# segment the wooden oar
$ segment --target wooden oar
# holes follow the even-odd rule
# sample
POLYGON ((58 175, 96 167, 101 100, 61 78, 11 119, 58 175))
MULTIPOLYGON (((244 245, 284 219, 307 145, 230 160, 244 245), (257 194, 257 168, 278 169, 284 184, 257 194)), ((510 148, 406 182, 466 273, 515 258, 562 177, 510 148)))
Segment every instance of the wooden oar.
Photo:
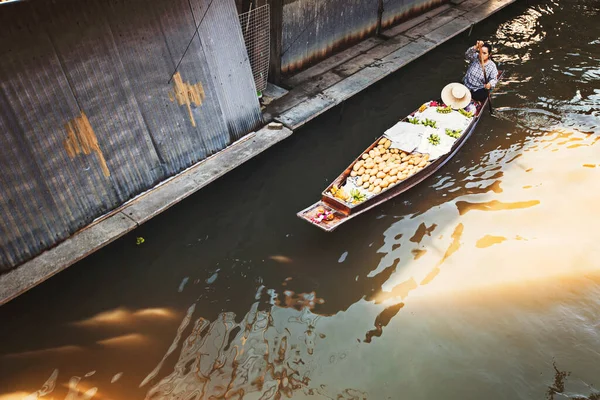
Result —
MULTIPOLYGON (((485 67, 483 63, 482 46, 480 46, 479 49, 479 56, 480 64, 482 68, 484 77, 484 86, 486 82, 487 84, 487 79, 486 74, 485 67)), ((488 98, 488 102, 490 114, 493 114, 493 110, 491 100, 490 91, 488 91, 487 94, 488 98)))

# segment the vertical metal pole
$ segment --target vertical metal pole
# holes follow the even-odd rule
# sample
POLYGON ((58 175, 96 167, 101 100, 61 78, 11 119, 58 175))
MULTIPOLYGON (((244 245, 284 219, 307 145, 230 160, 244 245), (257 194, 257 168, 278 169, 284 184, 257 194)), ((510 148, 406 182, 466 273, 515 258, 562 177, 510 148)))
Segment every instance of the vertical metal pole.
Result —
POLYGON ((384 10, 383 4, 383 0, 378 0, 377 20, 376 33, 378 37, 381 33, 382 23, 382 17, 384 10))
POLYGON ((274 84, 279 84, 281 80, 281 68, 282 46, 283 7, 284 0, 269 0, 270 8, 270 63, 268 80, 274 84))

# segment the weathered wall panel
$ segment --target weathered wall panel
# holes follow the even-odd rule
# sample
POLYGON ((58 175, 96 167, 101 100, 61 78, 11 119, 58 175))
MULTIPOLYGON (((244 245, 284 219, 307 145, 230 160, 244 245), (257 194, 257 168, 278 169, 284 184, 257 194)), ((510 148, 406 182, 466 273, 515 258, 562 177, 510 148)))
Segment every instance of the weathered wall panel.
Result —
POLYGON ((3 142, 0 148, 3 180, 0 190, 0 206, 3 224, 8 234, 0 237, 0 266, 12 265, 21 260, 23 253, 36 254, 92 220, 97 207, 111 208, 118 204, 116 193, 99 169, 95 167, 94 156, 69 158, 64 146, 67 136, 65 124, 79 116, 80 112, 55 52, 44 30, 40 30, 30 9, 26 14, 14 6, 1 13, 0 25, 6 27, 0 40, 0 88, 2 100, 0 130, 3 142), (74 186, 84 190, 71 191, 74 186))
POLYGON ((47 33, 52 42, 79 108, 87 117, 99 144, 100 152, 95 152, 96 159, 104 157, 107 167, 103 167, 101 159, 97 164, 103 172, 111 182, 120 203, 129 199, 132 193, 137 193, 160 180, 161 174, 158 157, 149 137, 121 59, 114 43, 112 33, 106 21, 105 12, 105 4, 93 1, 55 1, 49 2, 41 2, 36 8, 40 22, 47 21, 47 33))
MULTIPOLYGON (((188 0, 125 1, 121 0, 51 0, 51 1, 10 3, 0 6, 0 214, 0 272, 14 267, 64 239, 93 220, 162 180, 223 148, 256 127, 261 117, 252 75, 247 58, 233 0, 214 1, 214 14, 207 13, 198 37, 195 33, 194 16, 188 0), (231 64, 225 73, 213 70, 231 64), (169 80, 180 60, 176 74, 169 80)), ((194 0, 196 8, 208 7, 209 0, 194 0)))
POLYGON ((195 37, 177 70, 176 78, 181 78, 184 87, 180 88, 173 83, 174 79, 169 80, 195 32, 194 22, 187 2, 176 1, 169 4, 162 2, 151 8, 140 10, 137 4, 128 2, 111 5, 109 23, 114 36, 119 38, 116 42, 128 76, 137 77, 130 80, 140 111, 166 173, 170 175, 176 172, 183 166, 190 165, 223 148, 232 141, 227 136, 221 134, 228 129, 216 98, 215 87, 207 70, 208 66, 203 60, 204 56, 199 39, 195 37), (201 84, 205 96, 200 107, 181 105, 173 98, 176 89, 186 89, 191 85, 201 84), (132 25, 128 18, 136 14, 136 24, 132 25), (149 63, 147 59, 153 59, 154 63, 149 63))
MULTIPOLYGON (((283 18, 282 72, 289 74, 304 68, 322 59, 338 50, 361 40, 376 31, 378 0, 286 0, 284 5, 283 18)), ((384 12, 381 24, 385 27, 408 18, 447 1, 445 0, 385 0, 384 5, 384 12)))
POLYGON ((233 140, 239 139, 244 133, 260 124, 263 116, 258 115, 254 118, 248 118, 250 111, 260 107, 254 82, 249 82, 247 78, 252 72, 241 29, 231 29, 225 22, 238 17, 237 11, 234 3, 229 1, 213 1, 209 7, 201 1, 194 0, 196 21, 206 14, 205 19, 206 23, 202 24, 200 28, 202 44, 206 50, 206 57, 210 70, 214 75, 214 80, 218 86, 217 93, 233 140), (244 60, 243 64, 235 61, 241 59, 244 60), (223 46, 224 42, 231 45, 223 46), (243 86, 246 90, 240 90, 243 86))

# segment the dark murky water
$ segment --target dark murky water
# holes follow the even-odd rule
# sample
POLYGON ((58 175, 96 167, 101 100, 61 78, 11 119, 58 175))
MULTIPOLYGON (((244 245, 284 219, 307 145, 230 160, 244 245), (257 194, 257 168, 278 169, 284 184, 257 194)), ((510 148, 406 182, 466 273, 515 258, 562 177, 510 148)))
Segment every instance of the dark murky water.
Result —
POLYGON ((459 37, 307 126, 294 136, 123 238, 17 299, 0 308, 0 399, 248 399, 306 398, 329 399, 499 399, 594 398, 600 378, 600 249, 597 245, 600 183, 600 24, 599 2, 592 0, 518 2, 459 37), (333 233, 327 234, 297 219, 295 213, 317 199, 322 188, 383 130, 430 98, 463 72, 462 53, 478 38, 492 38, 498 49, 497 59, 507 71, 507 77, 495 95, 496 117, 484 116, 474 136, 448 165, 413 191, 351 221, 333 233), (145 244, 135 245, 137 236, 145 237, 145 244))

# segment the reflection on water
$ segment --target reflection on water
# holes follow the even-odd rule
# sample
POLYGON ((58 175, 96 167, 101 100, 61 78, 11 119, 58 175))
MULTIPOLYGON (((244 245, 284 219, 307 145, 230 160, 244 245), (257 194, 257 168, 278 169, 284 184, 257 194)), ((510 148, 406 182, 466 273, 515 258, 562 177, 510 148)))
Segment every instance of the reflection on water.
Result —
MULTIPOLYGON (((212 322, 200 317, 194 323, 188 336, 184 339, 180 336, 191 322, 195 307, 191 307, 179 328, 177 336, 159 365, 141 382, 142 387, 154 380, 162 369, 164 361, 175 349, 182 347, 172 372, 161 379, 148 390, 147 399, 234 398, 250 397, 260 399, 278 399, 284 397, 291 398, 296 391, 308 395, 319 394, 327 398, 346 399, 361 399, 366 397, 357 390, 345 389, 338 393, 329 393, 325 387, 311 385, 312 376, 319 366, 313 358, 317 340, 324 340, 326 336, 319 332, 319 316, 312 313, 307 305, 299 311, 273 306, 266 310, 259 310, 258 300, 240 322, 235 321, 235 315, 231 313, 222 313, 212 322)), ((257 301, 263 293, 262 287, 257 295, 257 301)))
POLYGON ((506 240, 508 239, 502 236, 498 236, 486 235, 486 236, 478 240, 476 244, 476 247, 481 248, 489 247, 490 246, 501 243, 506 240))
MULTIPOLYGON (((511 210, 516 209, 527 208, 532 207, 539 204, 540 200, 521 201, 508 203, 504 203, 497 200, 491 200, 493 201, 478 203, 471 203, 467 201, 457 201, 456 204, 460 215, 463 215, 472 210, 489 211, 511 210)), ((527 172, 531 171, 531 169, 528 169, 527 172)))
POLYGON ((18 399, 29 400, 36 400, 41 397, 45 396, 53 392, 55 387, 58 376, 58 370, 54 370, 48 379, 42 386, 40 389, 33 393, 23 396, 21 392, 10 394, 0 397, 0 399, 5 400, 14 400, 18 399))
MULTIPOLYGON (((423 367, 427 360, 415 360, 422 348, 416 339, 424 329, 411 315, 418 314, 437 321, 434 326, 460 317, 463 326, 493 336, 498 323, 484 318, 472 305, 472 301, 489 306, 491 315, 502 317, 491 312, 512 297, 516 311, 528 303, 534 303, 541 323, 549 299, 542 293, 556 284, 577 296, 585 295, 589 282, 582 285, 577 277, 582 274, 598 273, 600 252, 593 249, 593 236, 586 240, 576 233, 586 231, 586 219, 576 214, 581 211, 590 219, 600 218, 586 192, 598 186, 595 171, 582 168, 579 160, 596 153, 594 136, 568 131, 556 124, 548 132, 525 141, 519 149, 500 150, 493 155, 496 165, 502 165, 502 175, 484 165, 473 167, 469 173, 469 190, 438 206, 397 220, 384 232, 385 242, 377 252, 383 254, 380 264, 369 274, 372 279, 392 268, 380 291, 367 296, 343 312, 330 316, 314 314, 316 294, 297 296, 290 302, 292 292, 285 292, 285 300, 273 301, 265 310, 258 310, 265 292, 262 288, 250 311, 238 323, 233 313, 222 313, 213 322, 198 317, 185 340, 178 334, 166 355, 181 347, 175 366, 164 373, 164 359, 142 384, 156 383, 148 390, 147 399, 204 398, 210 394, 218 398, 244 397, 255 398, 295 397, 300 395, 330 398, 387 398, 392 388, 379 387, 359 379, 342 379, 338 374, 355 375, 362 358, 377 359, 367 348, 381 346, 423 367), (337 391, 325 390, 322 382, 338 382, 337 391), (559 184, 571 197, 553 196, 559 184), (577 207, 565 207, 565 202, 577 201, 577 207), (527 293, 514 288, 514 284, 527 287, 527 293), (454 310, 437 305, 454 303, 454 310), (514 200, 524 196, 543 200, 514 200), (499 190, 472 190, 492 186, 499 190), (561 253, 560 248, 570 248, 570 254, 561 253), (335 369, 325 367, 335 359, 335 369), (582 144, 576 148, 567 147, 574 142, 582 144), (533 183, 526 191, 524 181, 533 183), (344 328, 351 320, 352 330, 344 328), (355 397, 342 397, 353 392, 355 397), (309 300, 298 303, 298 298, 309 300)), ((451 325, 443 325, 441 333, 446 339, 433 341, 449 348, 462 346, 461 338, 447 331, 451 325)), ((393 363, 394 357, 380 360, 383 364, 373 370, 380 371, 393 363)), ((395 388, 404 387, 408 393, 419 385, 404 382, 407 386, 389 385, 395 388)), ((190 313, 177 332, 183 332, 192 321, 190 313)), ((547 364, 551 358, 542 353, 536 363, 547 364)), ((474 344, 489 358, 487 344, 474 344)), ((529 329, 534 333, 539 326, 535 322, 529 329)), ((462 366, 463 373, 472 373, 471 369, 462 366)))
POLYGON ((558 369, 555 362, 553 362, 553 367, 555 372, 554 381, 552 385, 548 387, 547 396, 547 400, 553 400, 561 398, 565 398, 573 400, 600 400, 600 392, 591 385, 584 382, 580 382, 580 386, 582 384, 588 388, 589 392, 587 396, 566 391, 566 384, 571 374, 569 371, 562 371, 558 369))
POLYGON ((176 313, 171 310, 163 308, 141 309, 134 312, 123 308, 119 308, 113 310, 102 312, 90 318, 84 320, 73 322, 74 326, 88 327, 92 328, 95 327, 113 325, 130 325, 137 324, 146 320, 157 320, 161 319, 166 320, 170 320, 176 318, 176 313))
MULTIPOLYGON (((586 194, 598 187, 596 172, 588 168, 582 168, 579 160, 596 156, 596 148, 590 148, 596 141, 596 137, 575 132, 565 133, 560 126, 556 130, 531 140, 522 147, 522 157, 515 158, 510 150, 505 152, 504 157, 495 156, 495 162, 504 164, 502 180, 503 191, 469 194, 456 197, 452 202, 445 203, 415 217, 409 216, 395 223, 386 234, 384 249, 386 255, 372 275, 376 275, 396 259, 406 260, 407 267, 398 269, 383 287, 393 291, 395 286, 412 279, 428 284, 440 271, 440 267, 460 248, 469 255, 464 261, 472 264, 474 251, 467 246, 467 238, 476 248, 501 247, 508 245, 512 253, 529 253, 545 261, 548 250, 536 252, 543 244, 536 244, 541 242, 552 243, 559 242, 561 247, 580 248, 589 254, 587 265, 595 269, 596 262, 593 256, 596 252, 587 249, 595 248, 591 239, 579 235, 591 229, 586 222, 600 217, 593 204, 595 200, 586 194), (421 248, 428 251, 420 260, 411 259, 415 248, 410 241, 403 241, 404 232, 409 234, 412 226, 421 248), (423 227, 434 222, 444 227, 436 230, 437 236, 422 236, 423 227), (567 145, 577 138, 582 147, 567 149, 567 145), (512 200, 524 196, 537 199, 517 201, 512 200), (558 188, 562 193, 569 193, 569 197, 556 196, 558 188), (567 150, 572 153, 561 154, 560 150, 567 150), (494 211, 490 214, 482 214, 481 211, 494 211), (435 263, 433 270, 425 267, 435 263), (456 212, 452 212, 452 203, 456 206, 456 212), (530 181, 533 185, 522 185, 530 181), (553 154, 550 159, 546 154, 553 154), (412 275, 413 270, 419 274, 412 275)), ((484 182, 486 177, 475 169, 471 175, 479 175, 484 182)), ((522 274, 522 263, 512 260, 522 274)), ((569 270, 572 263, 566 263, 561 267, 569 270)), ((495 256, 486 255, 488 265, 495 256)), ((506 265, 499 268, 506 273, 506 265)), ((484 278, 489 282, 489 275, 484 278)))
MULTIPOLYGON (((402 197, 348 223, 348 227, 327 236, 297 221, 273 222, 273 215, 294 214, 293 199, 311 200, 297 189, 268 201, 280 187, 250 193, 258 202, 227 206, 225 190, 220 188, 210 214, 231 212, 244 223, 235 226, 222 214, 211 227, 210 236, 227 243, 193 252, 210 237, 191 228, 160 249, 135 249, 154 253, 144 259, 143 272, 122 278, 129 286, 157 281, 141 299, 73 312, 72 317, 20 325, 0 343, 0 400, 28 399, 275 399, 279 398, 356 399, 544 399, 598 399, 594 385, 600 375, 600 251, 597 242, 600 124, 600 55, 597 28, 598 8, 595 1, 554 0, 520 5, 511 16, 496 20, 497 59, 507 69, 507 78, 494 93, 495 117, 486 115, 464 149, 435 176, 402 197), (151 264, 163 251, 168 254, 165 264, 151 264), (155 269, 167 270, 171 274, 154 275, 155 269), (185 272, 177 263, 194 265, 185 272), (261 214, 244 220, 242 214, 261 214), (186 242, 183 251, 173 243, 186 242)), ((305 170, 310 151, 297 155, 289 148, 282 157, 280 182, 292 176, 308 180, 327 175, 319 169, 305 170)), ((359 124, 360 115, 343 114, 347 127, 361 127, 343 138, 363 137, 370 126, 359 124)), ((264 185, 273 175, 241 179, 239 193, 264 185)), ((378 109, 366 101, 364 121, 373 121, 378 109)), ((447 47, 460 54, 473 37, 447 47)), ((324 159, 345 158, 326 151, 324 159)), ((315 156, 309 163, 326 164, 315 156)), ((425 88, 428 76, 417 83, 425 88)))
POLYGON ((151 345, 150 340, 144 336, 140 334, 127 334, 98 341, 97 343, 104 346, 108 347, 137 346, 146 346, 151 345))

